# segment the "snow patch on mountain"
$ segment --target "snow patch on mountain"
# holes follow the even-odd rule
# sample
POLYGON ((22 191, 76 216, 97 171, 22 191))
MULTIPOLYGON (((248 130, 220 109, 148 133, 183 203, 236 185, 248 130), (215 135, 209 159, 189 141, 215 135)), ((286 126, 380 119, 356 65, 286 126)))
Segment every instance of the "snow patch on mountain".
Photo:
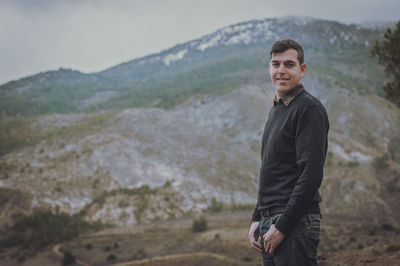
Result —
POLYGON ((248 31, 244 32, 243 32, 229 39, 226 43, 227 44, 249 44, 251 42, 252 38, 251 33, 248 31))
POLYGON ((154 57, 153 57, 149 59, 142 60, 140 61, 140 65, 143 65, 148 63, 152 63, 160 60, 160 57, 158 56, 154 57))
POLYGON ((184 55, 187 53, 187 49, 180 51, 177 53, 173 54, 169 54, 164 57, 163 62, 168 66, 173 62, 183 59, 184 55))
POLYGON ((218 45, 218 43, 221 39, 221 35, 219 34, 218 34, 212 38, 204 43, 200 44, 197 48, 197 49, 202 51, 202 52, 208 48, 214 46, 218 45))
POLYGON ((250 22, 238 25, 234 25, 225 27, 218 31, 213 34, 203 37, 202 41, 200 41, 200 45, 196 42, 192 42, 191 46, 197 45, 197 49, 203 52, 207 49, 219 45, 225 45, 250 44, 251 42, 255 42, 262 36, 263 39, 268 39, 272 37, 273 33, 269 29, 270 22, 266 20, 259 22, 250 22))

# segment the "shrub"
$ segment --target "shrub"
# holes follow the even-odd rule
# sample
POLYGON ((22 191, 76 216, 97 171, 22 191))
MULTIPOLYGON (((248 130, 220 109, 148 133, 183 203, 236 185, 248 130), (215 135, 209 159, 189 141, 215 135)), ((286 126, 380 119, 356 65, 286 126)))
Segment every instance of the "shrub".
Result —
POLYGON ((91 250, 93 247, 93 245, 89 243, 89 244, 86 245, 86 249, 91 250))
POLYGON ((373 165, 375 168, 380 170, 381 169, 385 169, 389 166, 388 161, 388 156, 386 155, 385 155, 378 157, 374 158, 373 165))
POLYGON ((211 203, 209 207, 208 208, 210 211, 215 213, 223 211, 222 210, 222 203, 217 201, 215 197, 214 196, 211 200, 211 203))
POLYGON ((208 222, 206 218, 207 217, 202 216, 197 219, 193 220, 193 222, 192 227, 194 232, 199 232, 206 231, 208 226, 208 222))
POLYGON ((250 262, 252 261, 252 258, 248 256, 244 256, 246 257, 242 257, 241 260, 241 261, 250 262))
POLYGON ((124 211, 122 212, 121 212, 120 216, 117 218, 122 221, 123 221, 129 217, 128 213, 124 211))
POLYGON ((232 203, 231 210, 232 211, 245 211, 254 210, 255 204, 240 204, 232 203))
POLYGON ((386 224, 382 224, 381 227, 381 229, 387 231, 395 231, 395 227, 393 225, 385 223, 386 224))
POLYGON ((106 201, 106 199, 108 196, 108 192, 106 191, 104 191, 103 194, 100 195, 93 199, 93 203, 96 203, 102 206, 106 201))
POLYGON ((118 207, 123 208, 128 207, 129 206, 129 202, 125 199, 121 199, 118 204, 118 207))
POLYGON ((135 260, 139 260, 144 259, 147 257, 147 254, 143 248, 139 250, 133 255, 133 259, 135 260))
POLYGON ((394 193, 396 190, 395 186, 393 185, 395 184, 390 183, 389 182, 386 186, 389 193, 394 193))
POLYGON ((76 262, 76 258, 75 257, 70 251, 66 251, 65 253, 64 251, 63 265, 67 265, 72 264, 76 262))
POLYGON ((48 210, 39 210, 30 215, 19 218, 11 229, 7 233, 0 243, 0 246, 8 247, 21 245, 25 248, 32 248, 36 250, 41 249, 50 244, 61 242, 65 240, 69 240, 88 230, 98 230, 103 226, 98 223, 90 223, 86 221, 78 214, 72 215, 72 216, 65 213, 61 213, 57 211, 54 213, 48 210))
POLYGON ((355 167, 359 165, 359 162, 357 161, 350 161, 346 164, 350 167, 355 167))
POLYGON ((110 254, 107 258, 108 261, 114 261, 118 258, 113 254, 110 254))
POLYGON ((17 251, 14 251, 9 254, 10 258, 15 258, 19 256, 21 254, 17 251))
POLYGON ((386 251, 391 252, 396 252, 400 250, 400 244, 392 244, 388 245, 385 249, 386 251))
MULTIPOLYGON (((393 193, 398 192, 400 191, 399 187, 398 183, 397 185, 399 178, 397 177, 395 177, 389 181, 386 185, 388 192, 393 193)), ((397 174, 396 172, 395 174, 397 174)))

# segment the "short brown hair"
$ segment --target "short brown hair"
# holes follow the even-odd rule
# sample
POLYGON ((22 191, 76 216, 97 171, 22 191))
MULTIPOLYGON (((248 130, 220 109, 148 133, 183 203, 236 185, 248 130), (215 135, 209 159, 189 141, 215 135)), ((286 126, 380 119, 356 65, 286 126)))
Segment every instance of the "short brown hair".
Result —
POLYGON ((297 42, 293 40, 289 39, 285 39, 277 41, 272 45, 270 52, 270 59, 274 53, 281 53, 286 51, 290 49, 293 49, 297 51, 299 64, 302 65, 304 62, 304 51, 301 45, 297 42))

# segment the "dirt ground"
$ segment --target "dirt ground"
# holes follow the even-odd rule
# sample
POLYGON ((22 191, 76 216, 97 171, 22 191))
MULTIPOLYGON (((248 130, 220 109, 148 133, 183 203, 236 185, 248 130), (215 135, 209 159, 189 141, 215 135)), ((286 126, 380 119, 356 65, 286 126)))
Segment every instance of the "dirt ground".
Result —
MULTIPOLYGON (((84 235, 72 240, 49 247, 38 253, 21 249, 8 249, 0 251, 0 265, 62 265, 64 251, 70 251, 76 259, 76 263, 70 265, 115 265, 120 266, 139 265, 144 266, 201 265, 214 266, 235 265, 240 266, 261 265, 261 258, 259 254, 250 248, 247 240, 250 212, 226 212, 207 215, 208 223, 208 229, 203 232, 193 232, 192 227, 193 218, 187 218, 123 228, 113 228, 90 234, 84 235)), ((343 219, 326 217, 323 221, 318 256, 319 265, 400 265, 400 231, 396 227, 386 224, 382 225, 353 221, 347 221, 343 219)))

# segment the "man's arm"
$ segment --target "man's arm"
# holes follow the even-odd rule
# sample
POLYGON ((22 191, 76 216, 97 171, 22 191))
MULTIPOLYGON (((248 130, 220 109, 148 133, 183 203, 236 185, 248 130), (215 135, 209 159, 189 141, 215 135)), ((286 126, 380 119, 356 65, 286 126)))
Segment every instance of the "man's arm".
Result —
POLYGON ((301 217, 307 209, 311 207, 312 202, 321 184, 323 175, 323 168, 325 160, 327 148, 327 137, 329 126, 327 115, 323 107, 311 105, 307 107, 300 113, 297 121, 295 138, 297 165, 300 174, 293 191, 283 213, 277 221, 275 225, 278 230, 285 235, 290 232, 294 225, 301 217))

